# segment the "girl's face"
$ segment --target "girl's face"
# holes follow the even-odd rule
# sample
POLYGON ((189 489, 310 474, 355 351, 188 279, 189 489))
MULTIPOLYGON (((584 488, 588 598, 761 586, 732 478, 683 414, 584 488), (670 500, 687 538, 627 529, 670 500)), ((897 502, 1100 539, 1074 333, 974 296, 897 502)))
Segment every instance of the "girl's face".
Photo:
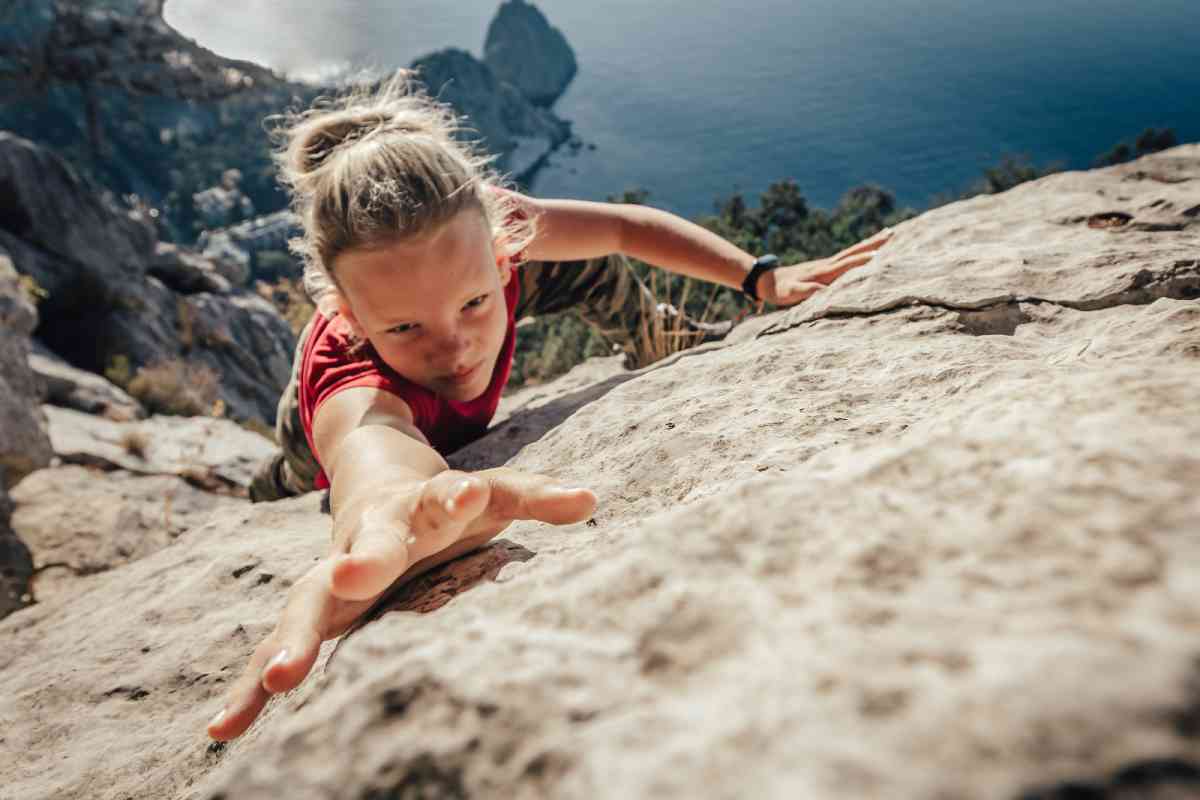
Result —
POLYGON ((496 261, 489 227, 481 212, 473 209, 465 211, 428 236, 369 250, 350 250, 337 257, 335 268, 342 289, 340 310, 358 336, 369 340, 381 358, 400 375, 448 399, 463 402, 480 396, 489 384, 507 332, 507 311, 502 288, 513 278, 510 265, 496 261))

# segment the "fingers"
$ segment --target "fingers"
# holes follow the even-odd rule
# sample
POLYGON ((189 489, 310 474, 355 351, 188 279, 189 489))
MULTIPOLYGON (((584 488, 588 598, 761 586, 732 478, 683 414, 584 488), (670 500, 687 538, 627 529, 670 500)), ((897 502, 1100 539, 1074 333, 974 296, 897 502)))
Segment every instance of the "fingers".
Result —
POLYGON ((331 578, 331 591, 334 596, 346 600, 361 600, 378 595, 385 590, 413 564, 448 547, 459 539, 467 525, 486 508, 490 489, 486 482, 470 474, 448 470, 421 484, 419 494, 408 502, 380 503, 363 511, 347 554, 336 557, 331 578))
POLYGON ((796 304, 806 299, 825 287, 827 283, 821 282, 799 282, 788 286, 785 296, 779 298, 778 304, 786 306, 796 304))
POLYGON ((813 275, 813 279, 819 284, 827 285, 845 273, 851 270, 869 263, 874 257, 874 252, 868 253, 836 260, 820 273, 813 275))
POLYGON ((845 257, 858 255, 864 253, 873 252, 879 249, 890 240, 894 232, 889 228, 885 228, 868 238, 839 252, 834 258, 835 261, 845 257))
POLYGON ((288 602, 278 627, 255 650, 240 677, 227 693, 222 712, 209 723, 206 733, 215 740, 226 741, 241 735, 253 723, 273 693, 288 691, 298 685, 310 671, 319 652, 322 623, 327 614, 328 592, 324 587, 325 577, 317 573, 327 563, 326 559, 292 587, 288 602))

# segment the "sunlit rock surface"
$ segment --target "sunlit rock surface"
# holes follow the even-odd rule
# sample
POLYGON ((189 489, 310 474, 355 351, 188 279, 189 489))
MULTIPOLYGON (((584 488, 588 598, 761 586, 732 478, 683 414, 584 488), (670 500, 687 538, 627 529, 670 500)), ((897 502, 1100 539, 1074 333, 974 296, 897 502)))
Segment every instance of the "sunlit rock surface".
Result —
POLYGON ((596 384, 565 375, 557 398, 545 386, 511 403, 507 420, 452 461, 472 467, 505 463, 595 489, 601 503, 592 521, 564 527, 517 522, 498 541, 383 597, 368 622, 338 642, 327 642, 308 681, 272 703, 242 739, 211 747, 203 730, 253 649, 276 623, 289 585, 327 552, 330 525, 316 497, 222 509, 156 553, 92 577, 87 589, 18 611, 0 623, 0 780, 15 797, 145 797, 225 799, 293 797, 846 798, 1186 797, 1200 775, 1200 413, 1200 304, 1195 280, 1200 248, 1200 146, 1190 144, 1117 168, 1052 176, 1007 193, 948 206, 902 224, 874 262, 793 309, 744 324, 725 342, 680 354, 635 374, 600 370, 596 384))

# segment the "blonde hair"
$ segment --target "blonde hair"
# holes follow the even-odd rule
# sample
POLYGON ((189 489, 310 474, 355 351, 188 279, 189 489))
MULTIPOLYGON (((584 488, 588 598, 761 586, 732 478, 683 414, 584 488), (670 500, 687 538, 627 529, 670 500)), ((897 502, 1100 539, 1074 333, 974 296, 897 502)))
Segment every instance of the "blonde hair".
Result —
POLYGON ((311 108, 274 117, 284 123, 273 130, 278 143, 274 155, 281 183, 290 191, 292 208, 302 221, 303 237, 289 241, 290 249, 304 260, 304 290, 320 307, 339 287, 333 267, 336 257, 349 250, 368 249, 431 234, 464 210, 478 209, 491 230, 497 256, 510 260, 531 242, 536 232, 536 218, 516 212, 524 207, 507 191, 506 180, 490 166, 497 156, 486 154, 476 141, 458 141, 453 134, 469 130, 452 108, 429 97, 418 82, 418 70, 402 69, 377 87, 355 86, 340 96, 318 98, 311 108))

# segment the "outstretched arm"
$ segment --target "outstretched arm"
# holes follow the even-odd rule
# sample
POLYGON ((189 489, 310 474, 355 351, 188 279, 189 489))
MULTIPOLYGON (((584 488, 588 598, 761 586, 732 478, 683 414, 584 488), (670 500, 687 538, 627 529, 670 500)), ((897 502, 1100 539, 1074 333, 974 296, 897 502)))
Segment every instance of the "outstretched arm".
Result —
POLYGON ((332 481, 333 543, 329 556, 320 560, 291 586, 279 623, 251 655, 239 679, 228 692, 222 713, 206 727, 211 738, 224 741, 239 736, 254 722, 272 694, 287 691, 299 684, 312 669, 322 641, 341 635, 396 580, 411 577, 486 543, 516 519, 535 519, 559 525, 584 520, 595 510, 596 498, 590 490, 565 488, 548 477, 502 467, 471 473, 452 470, 413 425, 411 412, 404 401, 383 391, 359 387, 341 391, 318 408, 313 437, 332 481))
MULTIPOLYGON (((669 212, 648 206, 558 199, 538 199, 522 195, 522 200, 539 215, 539 234, 526 253, 533 260, 578 260, 619 252, 665 270, 733 288, 740 289, 756 258, 709 230, 669 212)), ((867 263, 892 235, 889 229, 832 257, 778 268, 759 277, 756 294, 765 301, 778 305, 791 305, 801 301, 849 270, 867 263)))

